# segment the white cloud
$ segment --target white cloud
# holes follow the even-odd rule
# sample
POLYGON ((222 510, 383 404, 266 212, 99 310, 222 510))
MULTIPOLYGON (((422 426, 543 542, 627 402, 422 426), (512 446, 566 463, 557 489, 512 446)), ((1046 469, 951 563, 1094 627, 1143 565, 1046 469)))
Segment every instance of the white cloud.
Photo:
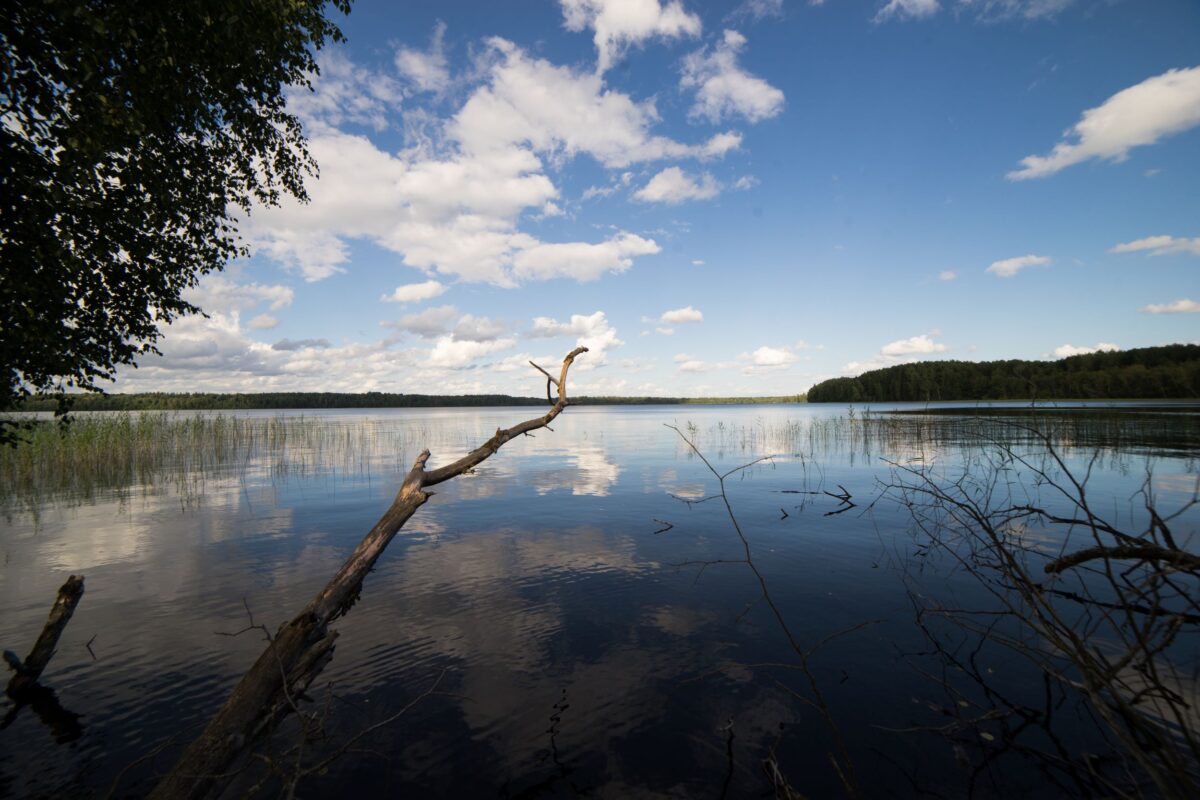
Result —
POLYGON ((950 270, 946 270, 939 273, 939 280, 944 281, 954 281, 957 277, 957 272, 950 270))
POLYGON ((440 92, 446 89, 450 82, 450 77, 444 50, 444 38, 446 27, 444 22, 439 21, 435 27, 429 49, 424 51, 403 47, 396 54, 395 63, 399 72, 419 90, 429 92, 440 92))
POLYGON ((890 0, 874 15, 874 21, 878 23, 893 17, 912 18, 928 17, 936 13, 940 8, 939 0, 890 0))
POLYGON ((751 367, 766 368, 781 368, 789 366, 796 361, 796 357, 787 347, 779 348, 767 346, 761 346, 748 355, 742 354, 738 359, 750 362, 751 367))
POLYGON ((490 341, 498 338, 507 331, 507 327, 504 323, 484 317, 478 317, 468 314, 460 318, 453 331, 453 336, 456 340, 467 341, 490 341))
MULTIPOLYGON (((748 17, 755 20, 759 20, 770 17, 774 18, 783 17, 783 0, 745 0, 732 12, 731 17, 748 17)), ((824 0, 809 0, 810 5, 822 5, 824 0)))
POLYGON ((1183 238, 1162 235, 1148 237, 1130 242, 1118 244, 1109 251, 1113 253, 1121 253, 1145 251, 1150 251, 1151 256, 1159 256, 1183 253, 1195 255, 1200 255, 1200 237, 1194 238, 1183 238))
POLYGON ((257 249, 285 265, 299 269, 307 280, 318 280, 343 270, 349 256, 347 240, 363 239, 402 255, 405 264, 435 275, 512 287, 521 281, 565 277, 591 280, 608 271, 628 270, 636 256, 658 253, 658 245, 649 239, 622 233, 602 242, 547 243, 519 228, 523 217, 555 212, 560 193, 546 173, 544 159, 558 165, 578 155, 589 155, 608 168, 667 158, 717 158, 740 145, 741 136, 731 131, 692 145, 651 133, 659 118, 653 100, 635 102, 630 96, 606 87, 602 78, 530 57, 510 41, 488 39, 476 87, 453 118, 430 127, 429 139, 397 153, 386 152, 367 139, 324 127, 310 136, 309 149, 321 168, 321 177, 308 185, 312 201, 306 205, 285 197, 280 208, 259 209, 244 224, 243 231, 257 249))
POLYGON ((703 260, 695 259, 690 262, 694 266, 703 266, 707 263, 703 260))
POLYGON ((949 351, 949 347, 932 339, 941 334, 937 329, 927 334, 923 334, 891 342, 883 346, 874 356, 864 361, 853 361, 843 365, 842 372, 848 375, 855 375, 868 371, 920 360, 919 356, 925 356, 949 351))
POLYGON ((694 359, 689 359, 679 363, 678 370, 685 373, 699 373, 711 371, 720 368, 719 365, 694 359))
POLYGON ((601 74, 607 71, 628 46, 639 44, 653 37, 671 39, 685 36, 694 37, 701 33, 701 22, 699 17, 686 11, 679 0, 669 0, 665 5, 658 0, 560 0, 564 16, 564 25, 569 30, 578 32, 588 28, 594 30, 594 41, 597 51, 597 72, 601 74))
POLYGON ((1119 351, 1121 348, 1116 344, 1100 342, 1093 346, 1077 346, 1069 344, 1064 344, 1054 349, 1053 353, 1056 358, 1063 358, 1071 356, 1088 354, 1098 352, 1112 352, 1119 351))
POLYGON ((390 295, 383 295, 380 299, 384 302, 411 303, 427 300, 440 296, 449 288, 434 279, 421 283, 398 286, 390 295))
POLYGON ((446 334, 450 323, 459 315, 457 309, 451 305, 445 305, 426 309, 418 313, 403 316, 400 320, 393 322, 384 322, 386 326, 413 333, 423 338, 432 339, 446 334))
POLYGON ((675 332, 673 328, 662 326, 664 327, 656 327, 655 330, 658 334, 665 336, 673 336, 675 332))
POLYGON ((265 313, 256 316, 249 320, 248 327, 255 330, 267 330, 275 328, 279 325, 279 320, 275 317, 265 313))
POLYGON ((702 174, 698 181, 677 167, 668 167, 653 176, 646 185, 633 194, 633 198, 643 202, 659 202, 675 204, 688 200, 708 199, 718 195, 720 186, 713 176, 707 173, 702 174))
POLYGON ((1156 143, 1161 139, 1200 125, 1200 66, 1187 69, 1174 69, 1118 92, 1098 107, 1086 110, 1079 121, 1066 133, 1076 141, 1063 140, 1047 156, 1029 156, 1021 160, 1022 168, 1008 173, 1009 180, 1021 180, 1051 175, 1066 167, 1094 158, 1123 162, 1132 148, 1156 143))
POLYGON ((985 271, 1003 278, 1009 278, 1015 276, 1020 270, 1030 266, 1042 266, 1051 264, 1051 259, 1045 256, 1028 255, 995 261, 985 271))
POLYGON ((696 99, 689 113, 691 117, 705 118, 715 123, 726 117, 741 115, 753 123, 774 116, 781 112, 784 104, 784 93, 764 80, 745 71, 738 63, 738 54, 746 44, 746 38, 736 31, 726 30, 721 41, 711 52, 706 47, 684 58, 681 87, 696 90, 696 99))
POLYGON ((935 342, 927 335, 919 335, 907 339, 894 341, 881 348, 880 354, 889 357, 898 357, 917 354, 925 354, 945 352, 949 349, 946 345, 935 342))
MULTIPOLYGON (((737 362, 707 362, 684 353, 675 354, 673 359, 679 372, 688 373, 703 373, 717 370, 730 369, 738 366, 737 362)), ((749 354, 743 354, 742 358, 747 361, 751 358, 749 354)))
POLYGON ((290 352, 308 349, 325 349, 331 346, 328 340, 322 338, 318 339, 307 339, 293 340, 285 338, 272 344, 271 349, 278 351, 290 352))
POLYGON ((525 146, 554 158, 568 158, 582 152, 595 158, 606 167, 619 168, 637 162, 684 157, 717 158, 740 145, 741 136, 733 132, 721 133, 698 145, 687 145, 649 132, 660 116, 652 100, 636 102, 628 95, 605 87, 602 77, 528 57, 522 49, 504 39, 492 38, 487 42, 497 60, 490 70, 488 85, 476 90, 450 124, 450 133, 467 153, 482 154, 512 146, 525 146))
POLYGON ((532 338, 576 337, 576 345, 588 347, 590 352, 586 363, 588 369, 604 364, 606 351, 610 348, 621 346, 625 343, 617 338, 616 331, 610 325, 603 311, 598 311, 590 315, 573 314, 568 322, 560 322, 550 317, 538 317, 533 320, 533 327, 528 336, 532 338))
POLYGON ((1019 17, 1026 19, 1037 19, 1051 17, 1073 4, 1075 0, 958 0, 959 5, 977 10, 979 18, 983 20, 998 20, 1019 17))
POLYGON ((585 282, 595 280, 607 272, 620 273, 630 268, 633 263, 632 256, 656 254, 662 249, 655 241, 622 231, 606 241, 594 244, 581 242, 556 244, 552 243, 535 243, 517 252, 512 259, 513 273, 517 278, 543 280, 566 277, 585 282))
POLYGON ((675 324, 697 322, 703 322, 703 313, 690 305, 685 307, 666 311, 660 317, 661 322, 671 324, 675 324))
POLYGON ((1200 303, 1189 299, 1180 299, 1171 303, 1163 304, 1151 304, 1143 307, 1139 310, 1146 313, 1155 314, 1200 313, 1200 303))
POLYGON ((481 358, 496 352, 513 347, 516 343, 516 339, 508 338, 486 341, 459 340, 450 336, 443 336, 437 340, 426 361, 429 366, 452 369, 464 367, 481 358))
POLYGON ((277 310, 290 306, 294 299, 294 291, 289 287, 275 284, 241 283, 219 274, 210 274, 203 277, 197 286, 187 289, 183 293, 183 298, 208 313, 225 313, 250 309, 266 302, 270 310, 277 310))
POLYGON ((738 178, 733 184, 733 188, 740 190, 748 190, 761 183, 757 177, 750 175, 745 175, 738 178))
POLYGON ((319 60, 320 74, 311 77, 312 89, 296 86, 287 92, 288 109, 298 115, 309 127, 319 130, 348 123, 366 126, 380 132, 389 126, 389 118, 400 106, 403 95, 401 87, 394 79, 382 73, 367 70, 352 63, 340 50, 332 49, 323 52, 319 60))

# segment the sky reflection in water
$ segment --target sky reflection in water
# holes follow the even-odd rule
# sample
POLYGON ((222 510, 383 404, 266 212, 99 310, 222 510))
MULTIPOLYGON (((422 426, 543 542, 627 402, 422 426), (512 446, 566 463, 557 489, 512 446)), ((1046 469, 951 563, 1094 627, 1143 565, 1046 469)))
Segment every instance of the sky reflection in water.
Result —
MULTIPOLYGON (((795 672, 746 665, 794 660, 745 565, 678 566, 683 562, 741 558, 740 545, 719 502, 688 504, 717 492, 717 482, 667 424, 680 426, 722 472, 764 455, 776 456, 730 479, 728 493, 775 599, 796 635, 811 645, 833 632, 870 620, 879 622, 827 645, 812 664, 871 794, 910 793, 905 777, 952 792, 962 779, 955 752, 938 738, 886 731, 929 721, 936 688, 917 671, 922 643, 904 582, 917 558, 906 511, 877 497, 890 461, 934 460, 952 472, 987 436, 1015 434, 950 418, 847 419, 844 407, 573 407, 548 431, 514 441, 472 473, 442 486, 389 547, 341 629, 336 655, 312 695, 327 704, 328 747, 401 709, 445 672, 439 692, 370 737, 324 775, 305 779, 304 796, 338 796, 349 780, 364 791, 499 796, 716 796, 727 778, 727 726, 732 719, 736 742, 731 794, 750 794, 766 788, 759 764, 772 745, 797 788, 815 797, 840 791, 825 756, 829 734, 820 718, 788 692, 802 684, 795 672), (858 505, 845 513, 823 490, 841 486, 858 505)), ((32 644, 58 587, 70 572, 86 575, 86 594, 44 678, 66 708, 83 715, 83 737, 62 746, 28 709, 0 734, 0 792, 12 796, 77 792, 103 796, 123 768, 174 735, 184 741, 204 722, 263 645, 254 634, 218 636, 246 626, 246 607, 271 630, 304 605, 386 507, 418 449, 428 444, 437 467, 505 425, 530 415, 528 409, 441 409, 315 414, 328 433, 321 448, 268 454, 167 480, 96 479, 85 496, 48 494, 6 506, 0 574, 0 646, 23 653, 32 644)), ((1196 490, 1198 426, 1196 415, 1147 415, 1057 431, 1075 467, 1102 441, 1117 442, 1094 465, 1090 493, 1117 517, 1138 511, 1132 497, 1150 467, 1160 508, 1177 508, 1196 490)), ((920 564, 925 590, 970 603, 979 595, 969 578, 920 564)), ((120 785, 136 792, 171 760, 168 754, 124 774, 120 785)), ((1018 693, 1030 690, 1019 667, 996 661, 997 681, 1018 693)), ((1004 779, 1037 795, 1037 775, 1016 765, 1004 779)), ((1176 531, 1196 531, 1196 513, 1177 522, 1176 531)))

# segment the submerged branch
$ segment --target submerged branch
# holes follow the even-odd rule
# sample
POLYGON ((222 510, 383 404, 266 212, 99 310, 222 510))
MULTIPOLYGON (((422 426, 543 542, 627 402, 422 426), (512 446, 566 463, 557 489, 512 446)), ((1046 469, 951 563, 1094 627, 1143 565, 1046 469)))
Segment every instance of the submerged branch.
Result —
POLYGON ((333 577, 297 616, 281 627, 198 738, 191 743, 174 766, 149 795, 158 800, 205 797, 217 789, 220 777, 229 774, 229 766, 278 719, 296 709, 296 701, 330 660, 338 632, 328 625, 348 611, 359 597, 363 581, 389 543, 413 514, 433 495, 423 490, 463 474, 496 453, 500 447, 515 437, 546 427, 567 407, 567 373, 575 358, 588 350, 580 346, 565 356, 557 380, 538 367, 558 388, 558 399, 546 414, 497 431, 487 442, 451 464, 427 472, 425 467, 431 455, 427 449, 420 453, 405 478, 394 501, 333 577))

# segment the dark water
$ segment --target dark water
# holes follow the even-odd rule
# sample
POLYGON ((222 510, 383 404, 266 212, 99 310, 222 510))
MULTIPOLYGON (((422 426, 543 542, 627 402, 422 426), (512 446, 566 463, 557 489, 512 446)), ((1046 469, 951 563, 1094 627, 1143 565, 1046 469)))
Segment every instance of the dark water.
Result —
MULTIPOLYGON (((976 579, 923 546, 909 509, 884 490, 904 465, 929 464, 954 476, 999 445, 1034 454, 1045 448, 1027 426, 1049 431, 1067 468, 1087 478, 1088 498, 1110 518, 1137 528, 1145 508, 1137 490, 1148 485, 1158 509, 1179 509, 1194 495, 1200 466, 1200 416, 1154 410, 1018 419, 1020 427, 956 415, 867 418, 838 406, 569 408, 549 431, 512 442, 475 472, 443 485, 388 548, 351 613, 336 625, 341 632, 334 659, 309 693, 323 732, 297 756, 294 719, 273 739, 271 756, 284 771, 336 759, 299 783, 299 797, 374 795, 518 797, 772 797, 766 761, 808 798, 845 794, 829 757, 840 734, 865 796, 1058 796, 1041 763, 1012 746, 1000 722, 936 732, 992 691, 1038 703, 1044 689, 1039 670, 1000 648, 976 648, 975 662, 993 685, 986 690, 951 674, 915 620, 924 598, 968 609, 990 602, 976 579), (726 480, 727 495, 751 550, 753 570, 721 499, 696 503, 720 490, 711 472, 667 424, 679 425, 720 472, 772 455, 726 480), (805 672, 798 653, 860 624, 813 651, 805 672), (948 695, 946 684, 961 679, 963 692, 948 695)), ((81 735, 65 743, 27 707, 0 734, 0 795, 15 796, 126 796, 144 793, 217 706, 263 646, 256 630, 227 637, 253 620, 275 630, 321 587, 387 506, 417 450, 428 444, 436 467, 530 412, 526 408, 316 414, 326 438, 320 451, 302 448, 121 485, 90 484, 87 497, 49 493, 9 504, 0 534, 0 646, 24 654, 36 637, 59 585, 72 573, 86 575, 86 593, 42 681, 80 718, 81 735)), ((1095 719, 1064 699, 1057 729, 1077 751, 1096 745, 1095 719)), ((1197 537, 1200 514, 1193 508, 1171 522, 1177 538, 1197 537)), ((1194 671, 1200 647, 1184 636, 1170 655, 1194 671)), ((230 789, 246 794, 262 775, 250 768, 230 789)), ((1036 749, 1051 746, 1034 735, 1021 741, 1036 749)), ((1014 468, 1010 484, 1034 480, 1014 468)))

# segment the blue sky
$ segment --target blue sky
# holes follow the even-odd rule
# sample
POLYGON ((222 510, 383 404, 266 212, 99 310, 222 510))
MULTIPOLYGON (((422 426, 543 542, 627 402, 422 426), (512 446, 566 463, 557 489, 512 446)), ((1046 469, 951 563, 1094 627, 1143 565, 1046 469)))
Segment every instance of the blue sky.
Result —
POLYGON ((116 391, 369 391, 536 394, 541 388, 526 359, 554 363, 578 342, 593 349, 579 364, 574 393, 646 395, 756 395, 800 393, 819 380, 910 360, 1032 358, 1200 339, 1200 4, 1192 0, 742 0, 529 0, 477 3, 359 1, 342 25, 348 42, 323 53, 314 92, 294 91, 289 105, 303 120, 322 174, 310 183, 311 204, 258 210, 241 224, 255 255, 206 280, 191 296, 210 316, 180 320, 167 330, 158 356, 120 374, 116 391))

